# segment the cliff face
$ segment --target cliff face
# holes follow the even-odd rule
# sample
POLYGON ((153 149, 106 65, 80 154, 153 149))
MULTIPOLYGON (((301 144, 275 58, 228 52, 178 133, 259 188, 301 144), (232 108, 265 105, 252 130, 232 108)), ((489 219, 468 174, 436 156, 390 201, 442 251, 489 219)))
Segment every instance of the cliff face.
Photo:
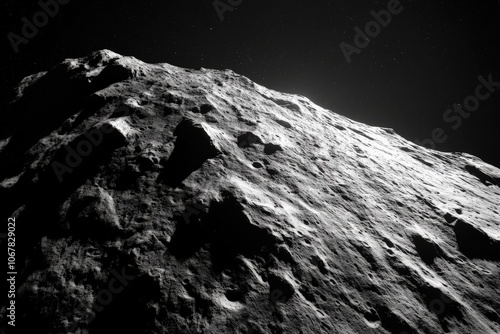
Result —
POLYGON ((149 64, 105 50, 77 59, 68 59, 49 71, 25 78, 18 88, 16 98, 2 116, 0 139, 0 194, 2 217, 15 217, 17 229, 17 328, 44 333, 391 333, 500 333, 500 232, 500 170, 466 154, 438 152, 422 148, 398 136, 393 130, 362 125, 322 108, 303 97, 272 91, 230 71, 190 70, 166 64, 149 64))

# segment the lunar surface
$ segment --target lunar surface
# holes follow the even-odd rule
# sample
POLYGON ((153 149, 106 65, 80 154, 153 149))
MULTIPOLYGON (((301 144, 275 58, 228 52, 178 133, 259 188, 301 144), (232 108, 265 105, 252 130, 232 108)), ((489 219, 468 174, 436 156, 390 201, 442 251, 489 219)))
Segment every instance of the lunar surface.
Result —
MULTIPOLYGON (((473 156, 462 153, 445 153, 423 148, 397 135, 392 129, 364 125, 316 105, 305 97, 272 91, 230 70, 186 69, 166 64, 149 64, 105 49, 77 59, 67 59, 48 71, 26 77, 17 88, 9 106, 3 110, 0 128, 0 196, 2 220, 16 219, 16 328, 21 333, 128 333, 211 334, 424 333, 500 333, 500 170, 473 156)), ((2 300, 1 326, 7 327, 7 304, 2 300)))

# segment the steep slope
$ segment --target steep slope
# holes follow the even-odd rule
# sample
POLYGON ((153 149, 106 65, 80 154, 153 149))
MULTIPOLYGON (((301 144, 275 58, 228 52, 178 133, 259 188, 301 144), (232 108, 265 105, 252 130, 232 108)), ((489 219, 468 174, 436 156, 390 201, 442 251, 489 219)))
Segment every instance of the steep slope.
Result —
POLYGON ((500 232, 500 170, 468 154, 438 152, 422 148, 398 136, 393 130, 363 125, 321 108, 304 97, 272 91, 230 71, 190 70, 166 64, 149 64, 105 50, 77 59, 68 59, 49 71, 25 78, 3 119, 0 136, 0 195, 2 217, 16 218, 18 282, 16 327, 26 332, 47 333, 344 333, 500 333, 500 232))

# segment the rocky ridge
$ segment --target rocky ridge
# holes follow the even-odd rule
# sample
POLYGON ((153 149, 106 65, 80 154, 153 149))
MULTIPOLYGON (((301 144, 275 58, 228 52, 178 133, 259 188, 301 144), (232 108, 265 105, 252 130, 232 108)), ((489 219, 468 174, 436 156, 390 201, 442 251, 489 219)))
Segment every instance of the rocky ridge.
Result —
POLYGON ((79 59, 67 59, 49 71, 29 76, 21 82, 0 126, 0 196, 2 217, 15 217, 17 226, 19 275, 17 327, 42 333, 352 333, 500 333, 499 263, 500 259, 500 170, 469 154, 432 151, 405 140, 390 129, 364 125, 317 106, 305 97, 272 91, 228 70, 186 69, 166 64, 148 64, 104 49, 79 59))

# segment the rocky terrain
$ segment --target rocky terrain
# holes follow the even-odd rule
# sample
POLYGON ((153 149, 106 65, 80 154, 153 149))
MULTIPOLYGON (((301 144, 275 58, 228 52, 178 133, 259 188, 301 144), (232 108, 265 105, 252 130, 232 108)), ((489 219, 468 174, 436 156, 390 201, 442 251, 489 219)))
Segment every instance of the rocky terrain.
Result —
MULTIPOLYGON (((79 59, 67 59, 49 71, 31 75, 20 83, 9 106, 2 109, 0 132, 0 210, 2 219, 16 218, 17 275, 16 328, 21 333, 183 333, 299 334, 332 333, 500 333, 500 170, 468 154, 432 151, 405 140, 391 129, 366 126, 318 106, 305 97, 272 91, 228 70, 186 69, 166 64, 150 64, 103 49, 79 59)), ((2 300, 2 326, 7 327, 6 304, 2 300)))

